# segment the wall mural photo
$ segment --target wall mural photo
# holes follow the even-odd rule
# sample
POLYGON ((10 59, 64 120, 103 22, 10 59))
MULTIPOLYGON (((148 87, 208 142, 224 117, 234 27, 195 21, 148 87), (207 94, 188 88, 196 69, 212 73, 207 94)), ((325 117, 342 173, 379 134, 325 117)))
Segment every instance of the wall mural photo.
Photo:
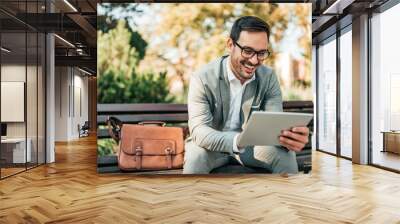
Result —
POLYGON ((98 173, 163 174, 245 174, 249 173, 288 174, 308 173, 311 169, 311 134, 313 130, 313 113, 311 73, 311 4, 307 3, 112 3, 98 4, 97 62, 98 86, 97 92, 98 106, 98 173))

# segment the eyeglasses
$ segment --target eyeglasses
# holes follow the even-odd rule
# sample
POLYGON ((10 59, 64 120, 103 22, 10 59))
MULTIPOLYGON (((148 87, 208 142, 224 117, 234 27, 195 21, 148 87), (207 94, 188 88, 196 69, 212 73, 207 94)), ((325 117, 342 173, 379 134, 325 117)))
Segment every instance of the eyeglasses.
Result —
POLYGON ((257 55, 257 59, 259 60, 263 60, 270 56, 270 51, 266 50, 256 51, 253 49, 249 47, 244 47, 240 45, 236 42, 233 43, 238 46, 241 50, 241 54, 244 58, 248 59, 253 57, 256 53, 257 55))

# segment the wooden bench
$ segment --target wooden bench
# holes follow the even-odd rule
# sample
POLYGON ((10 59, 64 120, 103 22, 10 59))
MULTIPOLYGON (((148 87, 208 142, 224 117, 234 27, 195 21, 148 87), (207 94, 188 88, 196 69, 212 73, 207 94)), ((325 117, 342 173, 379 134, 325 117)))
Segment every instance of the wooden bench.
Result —
MULTIPOLYGON (((188 115, 187 106, 186 104, 98 104, 97 114, 98 126, 97 133, 98 139, 110 138, 106 126, 107 117, 112 116, 116 117, 125 123, 135 124, 142 121, 161 121, 178 126, 187 126, 188 115)), ((290 112, 313 113, 313 105, 312 101, 287 101, 283 102, 283 111, 290 112)), ((103 173, 108 173, 121 172, 117 166, 117 160, 116 156, 103 156, 98 158, 98 172, 103 173)), ((300 171, 307 173, 311 170, 311 136, 309 142, 303 150, 297 154, 297 159, 300 171)), ((230 165, 216 169, 211 173, 264 173, 268 171, 261 169, 244 167, 237 164, 230 164, 230 165)), ((181 170, 169 170, 166 171, 134 172, 137 174, 147 173, 162 174, 166 173, 171 174, 181 173, 181 170)))

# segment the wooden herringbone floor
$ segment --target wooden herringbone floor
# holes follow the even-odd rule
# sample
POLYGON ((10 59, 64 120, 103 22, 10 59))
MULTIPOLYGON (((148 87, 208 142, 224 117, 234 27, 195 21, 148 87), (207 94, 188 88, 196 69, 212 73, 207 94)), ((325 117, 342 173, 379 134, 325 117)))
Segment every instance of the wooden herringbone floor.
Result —
POLYGON ((313 174, 284 177, 268 175, 224 176, 193 176, 189 177, 171 176, 100 175, 96 173, 96 139, 91 137, 67 144, 57 144, 56 156, 57 160, 55 164, 43 166, 0 181, 0 223, 174 223, 357 223, 400 223, 400 175, 368 166, 351 165, 351 162, 318 152, 313 152, 313 174))

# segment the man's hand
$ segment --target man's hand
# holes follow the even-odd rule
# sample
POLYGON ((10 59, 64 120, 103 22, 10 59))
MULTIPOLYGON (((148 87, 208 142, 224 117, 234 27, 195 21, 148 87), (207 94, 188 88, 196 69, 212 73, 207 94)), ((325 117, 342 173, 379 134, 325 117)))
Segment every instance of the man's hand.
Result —
POLYGON ((298 152, 301 151, 308 142, 309 129, 306 127, 294 127, 290 129, 292 130, 283 130, 281 131, 281 135, 279 137, 280 144, 290 150, 298 152))

